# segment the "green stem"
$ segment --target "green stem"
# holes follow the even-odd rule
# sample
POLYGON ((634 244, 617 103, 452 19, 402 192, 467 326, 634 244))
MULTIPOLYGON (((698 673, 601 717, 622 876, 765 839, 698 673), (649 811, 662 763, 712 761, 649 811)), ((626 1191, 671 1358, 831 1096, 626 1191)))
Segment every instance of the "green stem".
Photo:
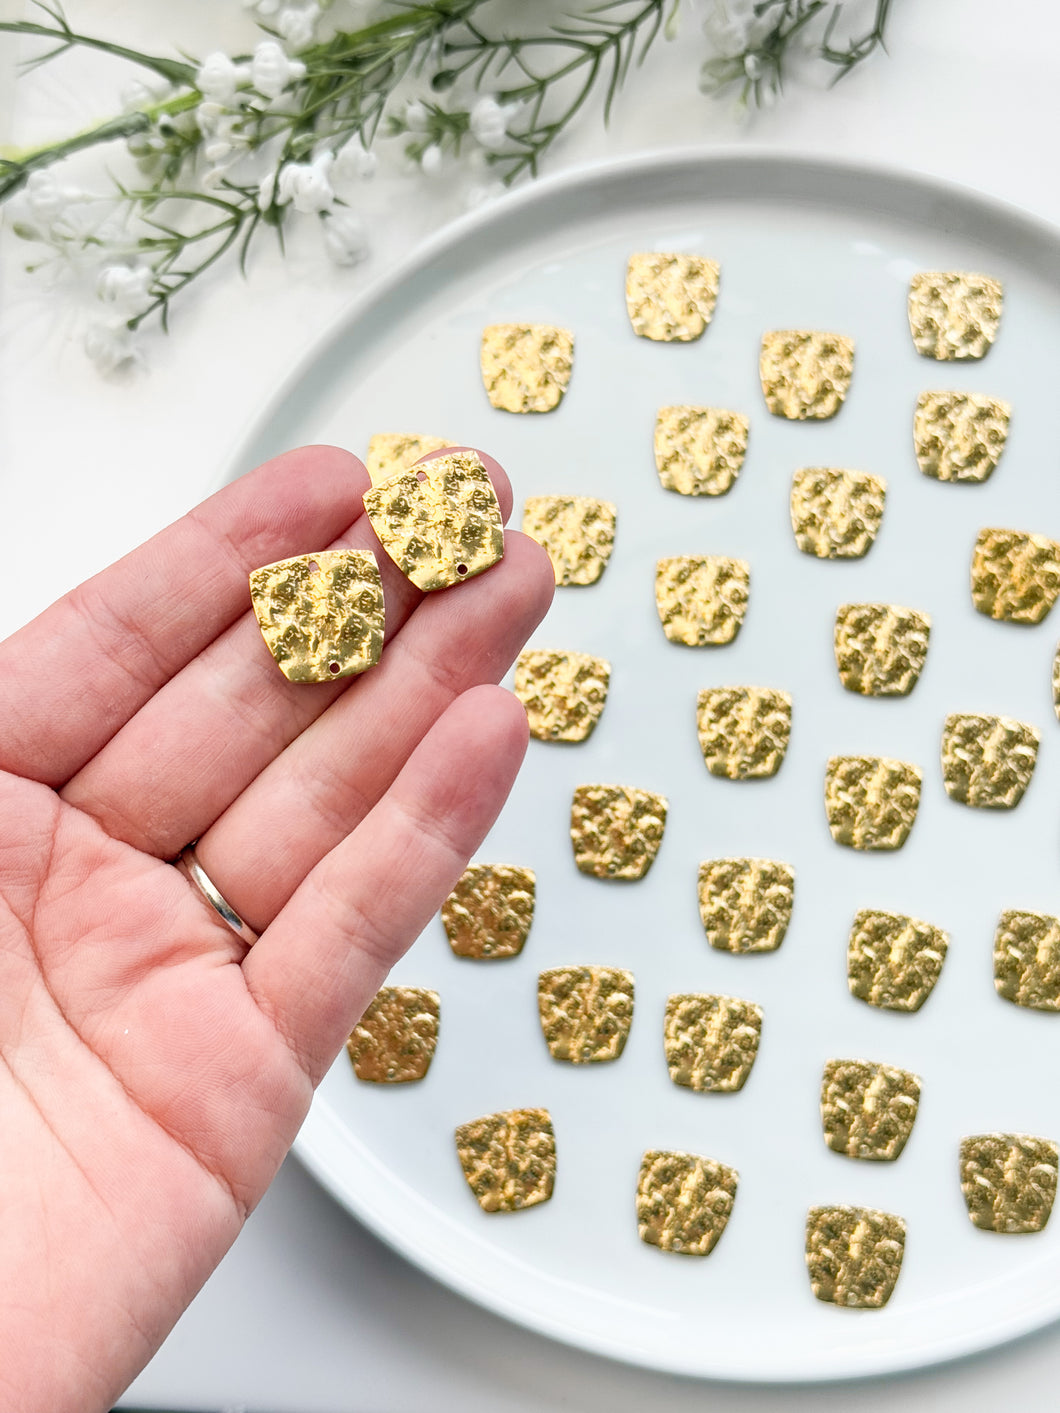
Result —
POLYGON ((151 70, 175 85, 184 86, 194 85, 197 70, 192 65, 176 60, 150 55, 90 36, 80 34, 65 27, 54 28, 25 21, 0 22, 0 32, 32 35, 57 40, 64 48, 76 45, 97 49, 151 70))

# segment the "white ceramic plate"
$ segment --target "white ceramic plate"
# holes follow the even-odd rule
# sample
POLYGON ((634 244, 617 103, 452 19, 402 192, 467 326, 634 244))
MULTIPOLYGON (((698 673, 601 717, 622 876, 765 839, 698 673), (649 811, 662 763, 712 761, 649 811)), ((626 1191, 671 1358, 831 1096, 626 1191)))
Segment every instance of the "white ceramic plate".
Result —
POLYGON ((534 742, 512 798, 478 858, 533 866, 538 876, 538 913, 522 956, 492 964, 455 960, 435 922, 394 972, 394 980, 436 988, 442 1003, 438 1053, 424 1083, 394 1088, 358 1084, 344 1055, 325 1079, 296 1147, 301 1159, 349 1209, 424 1269, 495 1311, 584 1348, 671 1371, 741 1380, 812 1380, 909 1368, 990 1346, 1060 1314, 1060 1216, 1040 1236, 1002 1237, 972 1228, 960 1194, 956 1151, 961 1135, 1000 1129, 1060 1138, 1060 1019, 1002 1002, 992 987, 992 934, 1002 908, 1058 911, 1056 787, 1060 741, 1049 689, 1056 623, 1025 630, 974 613, 967 580, 976 530, 994 524, 1060 536, 1060 410, 1054 380, 1060 325, 1060 241, 1054 232, 979 197, 903 176, 810 161, 741 155, 661 156, 547 182, 449 230, 392 277, 299 369, 261 424, 239 467, 292 444, 327 439, 362 452, 373 431, 433 432, 489 449, 509 468, 517 499, 552 491, 601 496, 619 505, 612 564, 594 588, 561 590, 536 644, 600 653, 614 664, 609 702, 590 742, 568 748, 534 742), (814 1203, 860 1203, 903 1215, 908 1229, 904 1266, 892 1302, 881 1312, 842 1311, 812 1298, 803 1259, 805 1210, 814 1203), (741 1182, 729 1228, 709 1259, 671 1256, 639 1242, 632 1204, 640 1156, 646 1147, 692 1150, 736 1166, 741 1182), (455 1124, 494 1110, 546 1105, 555 1121, 559 1171, 552 1201, 517 1215, 483 1215, 462 1178, 451 1138, 455 1124), (821 1067, 829 1057, 861 1057, 906 1066, 924 1079, 919 1118, 897 1163, 853 1162, 826 1149, 817 1112, 821 1067), (725 992, 757 1001, 765 1012, 760 1056, 743 1093, 697 1094, 669 1083, 660 1040, 666 995, 675 991, 725 992), (618 1063, 577 1068, 550 1061, 536 1017, 537 971, 563 963, 612 963, 635 972, 636 1008, 630 1041, 618 1063), (844 963, 850 920, 861 906, 908 912, 946 928, 952 945, 938 988, 918 1015, 876 1011, 849 996, 844 963), (695 881, 700 860, 743 853, 790 860, 798 877, 793 925, 778 953, 734 958, 709 948, 698 919, 695 881), (919 763, 925 775, 920 814, 908 844, 896 854, 858 854, 832 843, 823 813, 823 766, 830 753, 884 754, 919 763), (663 791, 672 808, 660 855, 647 880, 629 885, 593 881, 575 872, 567 830, 571 788, 602 780, 663 791), (945 797, 938 760, 941 720, 954 709, 1010 714, 1042 729, 1038 771, 1014 812, 970 811, 945 797), (831 651, 834 608, 847 600, 891 601, 929 610, 934 626, 927 668, 910 699, 861 699, 840 688, 831 651), (730 784, 707 775, 697 744, 694 707, 698 687, 743 683, 784 687, 795 698, 791 750, 773 781, 730 784), (910 442, 914 399, 925 388, 977 389, 1012 401, 1010 442, 995 476, 985 485, 942 485, 919 474, 910 442), (736 554, 752 563, 751 607, 735 644, 721 649, 684 650, 664 640, 652 601, 655 558, 689 552, 736 554), (813 464, 858 467, 885 475, 890 490, 881 534, 864 560, 821 563, 796 551, 787 513, 792 470, 813 464), (922 268, 985 270, 1005 281, 1005 310, 999 340, 983 362, 941 365, 916 356, 905 319, 908 277, 922 268), (477 372, 481 326, 504 320, 557 322, 576 331, 576 360, 568 396, 554 415, 517 418, 489 408, 477 372), (857 340, 851 395, 832 423, 787 423, 765 412, 756 369, 761 331, 788 326, 840 331, 857 340), (750 450, 739 482, 726 498, 687 499, 659 489, 651 452, 655 408, 687 401, 742 410, 751 416, 750 450), (627 254, 644 248, 705 253, 722 263, 716 317, 701 342, 673 346, 636 339, 627 323, 622 288, 627 254))

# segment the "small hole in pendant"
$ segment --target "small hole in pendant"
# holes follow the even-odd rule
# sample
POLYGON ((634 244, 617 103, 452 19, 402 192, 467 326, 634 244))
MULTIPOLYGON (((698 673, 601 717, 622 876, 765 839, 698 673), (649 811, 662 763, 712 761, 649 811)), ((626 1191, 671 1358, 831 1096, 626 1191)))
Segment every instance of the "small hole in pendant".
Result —
POLYGON ((468 572, 468 566, 465 564, 457 564, 456 569, 458 575, 465 576, 468 572))
POLYGON ((424 482, 428 479, 425 471, 421 470, 416 473, 418 481, 424 482))
POLYGON ((309 572, 315 575, 320 573, 320 567, 316 560, 310 560, 308 566, 309 572))
POLYGON ((331 662, 329 665, 329 671, 334 675, 338 674, 341 670, 339 662, 331 662))

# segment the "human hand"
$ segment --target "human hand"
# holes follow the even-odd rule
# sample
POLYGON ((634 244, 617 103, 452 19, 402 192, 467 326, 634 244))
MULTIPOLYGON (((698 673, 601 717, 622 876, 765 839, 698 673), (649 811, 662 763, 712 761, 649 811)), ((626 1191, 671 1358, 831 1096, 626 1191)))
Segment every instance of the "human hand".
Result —
MULTIPOLYGON (((545 554, 522 534, 508 532, 504 560, 471 583, 423 598, 379 549, 359 503, 368 481, 360 462, 333 447, 293 451, 235 482, 113 567, 82 585, 0 646, 0 1250, 0 1406, 8 1413, 70 1413, 107 1408, 150 1357, 235 1237, 287 1153, 319 1081, 389 969, 435 912, 498 813, 522 758, 528 730, 520 703, 495 685, 550 602, 553 576, 545 554), (246 575, 253 567, 331 545, 377 549, 387 604, 383 659, 365 676, 317 686, 290 685, 272 662, 250 609, 246 575), (228 901, 261 937, 250 952, 169 861, 197 837, 200 863, 228 901)), ((504 472, 486 457, 506 519, 512 498, 504 472)))

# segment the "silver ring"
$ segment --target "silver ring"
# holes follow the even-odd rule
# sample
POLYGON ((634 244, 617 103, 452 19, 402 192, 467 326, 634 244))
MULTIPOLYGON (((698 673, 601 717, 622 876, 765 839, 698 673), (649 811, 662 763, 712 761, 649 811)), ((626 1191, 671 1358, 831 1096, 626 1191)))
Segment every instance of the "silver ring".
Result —
POLYGON ((258 939, 258 935, 240 917, 223 896, 203 869, 196 856, 195 845, 197 840, 183 849, 174 866, 182 873, 223 921, 234 931, 249 949, 258 939))

